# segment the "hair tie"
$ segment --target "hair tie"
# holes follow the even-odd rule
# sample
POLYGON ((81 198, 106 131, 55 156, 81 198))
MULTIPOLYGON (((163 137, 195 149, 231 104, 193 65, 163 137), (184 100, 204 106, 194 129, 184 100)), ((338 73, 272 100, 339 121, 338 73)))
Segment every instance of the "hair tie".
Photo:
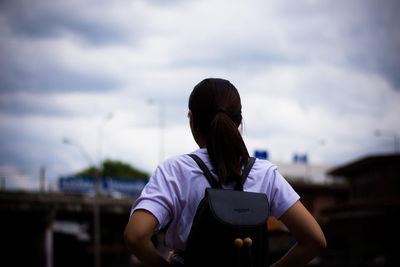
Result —
POLYGON ((218 109, 215 114, 215 115, 219 113, 223 113, 227 115, 228 116, 230 115, 223 109, 218 109))

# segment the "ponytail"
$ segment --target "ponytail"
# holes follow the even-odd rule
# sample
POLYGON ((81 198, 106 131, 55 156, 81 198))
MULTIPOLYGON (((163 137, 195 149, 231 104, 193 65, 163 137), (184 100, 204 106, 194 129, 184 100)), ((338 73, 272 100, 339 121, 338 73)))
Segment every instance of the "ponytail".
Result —
POLYGON ((221 79, 206 79, 199 83, 193 90, 189 100, 189 109, 192 111, 194 123, 194 130, 204 137, 211 163, 222 184, 234 182, 239 183, 241 176, 241 167, 248 163, 249 154, 238 128, 242 122, 240 97, 237 90, 229 81, 221 79))

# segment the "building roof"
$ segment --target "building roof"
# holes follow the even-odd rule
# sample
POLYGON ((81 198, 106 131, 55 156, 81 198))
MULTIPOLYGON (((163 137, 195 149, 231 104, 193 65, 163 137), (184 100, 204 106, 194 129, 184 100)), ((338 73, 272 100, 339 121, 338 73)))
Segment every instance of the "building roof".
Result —
POLYGON ((396 163, 400 164, 400 154, 387 154, 385 155, 373 155, 362 158, 341 166, 332 169, 327 172, 328 175, 337 176, 346 176, 353 173, 357 172, 361 170, 367 166, 375 165, 382 165, 390 163, 396 163))
POLYGON ((291 183, 291 185, 295 190, 297 192, 301 194, 306 193, 310 193, 316 195, 343 194, 347 195, 348 191, 348 184, 321 184, 299 183, 291 183))

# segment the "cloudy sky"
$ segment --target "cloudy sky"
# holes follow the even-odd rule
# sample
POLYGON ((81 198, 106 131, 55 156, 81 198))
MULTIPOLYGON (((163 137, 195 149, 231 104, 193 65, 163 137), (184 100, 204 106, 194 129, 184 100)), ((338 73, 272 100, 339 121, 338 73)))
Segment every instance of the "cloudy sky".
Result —
POLYGON ((375 153, 390 153, 394 151, 394 136, 400 136, 400 26, 398 1, 260 1, 205 0, 201 1, 121 0, 108 1, 0 0, 0 175, 6 178, 7 188, 38 189, 39 168, 44 165, 48 181, 54 184, 58 176, 72 173, 87 167, 90 161, 97 163, 104 158, 119 159, 152 173, 160 159, 193 151, 196 147, 188 127, 187 100, 193 86, 206 77, 228 78, 238 89, 242 98, 244 121, 243 135, 251 153, 256 149, 267 149, 272 162, 290 162, 294 153, 308 153, 311 163, 338 165, 375 153), (382 132, 380 136, 373 135, 376 128, 382 132), (70 144, 63 143, 65 137, 70 144))

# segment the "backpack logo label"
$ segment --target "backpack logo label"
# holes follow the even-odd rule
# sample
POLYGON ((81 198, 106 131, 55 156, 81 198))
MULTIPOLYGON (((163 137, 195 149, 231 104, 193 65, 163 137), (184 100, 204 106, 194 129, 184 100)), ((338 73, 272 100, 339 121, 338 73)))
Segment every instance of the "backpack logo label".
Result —
POLYGON ((250 211, 250 209, 248 208, 234 208, 236 209, 232 209, 236 212, 241 213, 245 213, 250 211))

